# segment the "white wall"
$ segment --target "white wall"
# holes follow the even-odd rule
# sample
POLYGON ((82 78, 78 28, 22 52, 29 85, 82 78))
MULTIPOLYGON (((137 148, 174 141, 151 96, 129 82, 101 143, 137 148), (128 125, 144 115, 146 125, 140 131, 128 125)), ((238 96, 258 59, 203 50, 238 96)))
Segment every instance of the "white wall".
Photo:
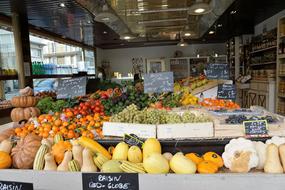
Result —
POLYGON ((258 35, 263 33, 263 30, 266 26, 267 31, 269 31, 277 27, 278 22, 279 18, 285 16, 285 10, 282 11, 271 17, 256 25, 255 28, 255 35, 258 35))
POLYGON ((128 72, 132 72, 132 61, 131 63, 132 58, 141 58, 145 59, 160 58, 169 58, 174 57, 174 52, 178 50, 183 52, 183 57, 191 56, 195 56, 198 52, 201 56, 206 55, 214 55, 214 53, 222 54, 226 54, 226 48, 224 42, 219 44, 196 44, 190 45, 186 47, 170 46, 144 47, 133 48, 111 49, 99 50, 99 52, 97 48, 97 61, 99 65, 102 60, 106 60, 110 61, 111 69, 112 72, 116 71, 122 73, 122 76, 126 76, 128 72))

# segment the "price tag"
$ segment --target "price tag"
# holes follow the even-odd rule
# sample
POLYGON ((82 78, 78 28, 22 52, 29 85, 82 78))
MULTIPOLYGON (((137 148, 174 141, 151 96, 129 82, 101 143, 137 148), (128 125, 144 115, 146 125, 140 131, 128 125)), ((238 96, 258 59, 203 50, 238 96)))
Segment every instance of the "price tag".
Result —
POLYGON ((13 182, 15 181, 0 181, 0 190, 11 190, 9 189, 14 190, 33 190, 34 188, 33 189, 33 184, 31 183, 13 182))
POLYGON ((207 78, 210 79, 221 79, 228 80, 230 76, 229 75, 229 69, 228 64, 208 64, 205 72, 207 78))
POLYGON ((138 146, 142 148, 142 147, 144 143, 137 135, 133 134, 125 134, 124 137, 124 142, 131 146, 138 146))
POLYGON ((174 83, 174 79, 173 72, 162 72, 158 73, 154 73, 144 74, 144 93, 156 93, 169 92, 173 92, 174 83))
POLYGON ((252 121, 244 121, 243 123, 245 130, 246 137, 247 136, 268 136, 268 125, 266 120, 254 120, 252 121))
POLYGON ((83 184, 83 190, 134 190, 138 190, 139 188, 138 178, 138 174, 132 173, 133 174, 127 173, 84 173, 82 174, 83 184))

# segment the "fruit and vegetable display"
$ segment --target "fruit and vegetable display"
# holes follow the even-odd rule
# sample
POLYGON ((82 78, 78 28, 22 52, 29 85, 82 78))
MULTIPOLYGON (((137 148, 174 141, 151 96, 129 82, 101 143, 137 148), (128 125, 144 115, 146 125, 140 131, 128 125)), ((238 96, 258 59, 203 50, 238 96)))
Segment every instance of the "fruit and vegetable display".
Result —
POLYGON ((268 124, 269 123, 273 123, 277 121, 277 119, 272 116, 266 115, 268 116, 253 116, 237 115, 234 115, 230 116, 226 119, 225 120, 226 123, 231 124, 241 124, 245 121, 263 120, 266 120, 268 124))
POLYGON ((149 109, 145 109, 140 111, 136 105, 132 104, 124 109, 123 111, 117 114, 113 115, 110 119, 111 122, 131 123, 152 124, 165 124, 186 123, 192 123, 207 122, 212 120, 208 117, 202 114, 198 115, 198 116, 188 111, 183 113, 182 115, 178 113, 173 112, 169 112, 165 110, 149 109))
POLYGON ((1 100, 0 98, 0 109, 5 109, 13 107, 12 106, 11 101, 9 100, 1 100))
POLYGON ((191 90, 189 91, 195 90, 195 89, 200 87, 203 86, 209 82, 209 81, 206 77, 205 75, 201 75, 197 77, 188 77, 179 81, 179 82, 175 84, 177 89, 178 87, 179 89, 179 86, 183 88, 183 87, 187 87, 191 90))

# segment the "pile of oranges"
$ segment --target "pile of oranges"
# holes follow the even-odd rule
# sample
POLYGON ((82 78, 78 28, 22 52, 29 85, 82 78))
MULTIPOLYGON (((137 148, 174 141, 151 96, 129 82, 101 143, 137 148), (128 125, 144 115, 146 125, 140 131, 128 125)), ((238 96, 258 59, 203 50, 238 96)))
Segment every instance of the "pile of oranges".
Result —
POLYGON ((102 130, 103 122, 105 121, 109 121, 109 117, 103 115, 99 113, 94 113, 84 116, 80 115, 70 114, 70 112, 65 113, 43 114, 36 118, 34 118, 23 126, 15 129, 16 136, 23 137, 30 133, 35 134, 44 138, 53 137, 57 134, 61 134, 65 139, 70 139, 77 138, 81 136, 92 138, 103 138, 102 130))
POLYGON ((206 98, 201 102, 199 103, 201 106, 209 108, 214 110, 215 109, 239 109, 240 107, 239 105, 234 102, 230 100, 218 99, 206 98))

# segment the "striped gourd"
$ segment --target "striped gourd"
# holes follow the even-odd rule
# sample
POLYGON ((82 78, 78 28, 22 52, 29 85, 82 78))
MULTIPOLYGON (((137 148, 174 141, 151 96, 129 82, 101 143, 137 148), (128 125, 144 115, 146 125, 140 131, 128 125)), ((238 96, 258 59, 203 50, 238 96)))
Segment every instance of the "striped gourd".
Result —
POLYGON ((64 139, 62 135, 60 134, 56 134, 54 137, 54 144, 58 143, 60 141, 64 141, 64 139))
POLYGON ((68 170, 72 172, 76 172, 80 171, 80 167, 79 163, 75 160, 72 160, 68 162, 68 170))
POLYGON ((38 150, 35 157, 33 165, 33 169, 36 170, 43 170, 44 166, 44 157, 46 153, 47 155, 49 148, 47 145, 43 144, 42 144, 38 150))

